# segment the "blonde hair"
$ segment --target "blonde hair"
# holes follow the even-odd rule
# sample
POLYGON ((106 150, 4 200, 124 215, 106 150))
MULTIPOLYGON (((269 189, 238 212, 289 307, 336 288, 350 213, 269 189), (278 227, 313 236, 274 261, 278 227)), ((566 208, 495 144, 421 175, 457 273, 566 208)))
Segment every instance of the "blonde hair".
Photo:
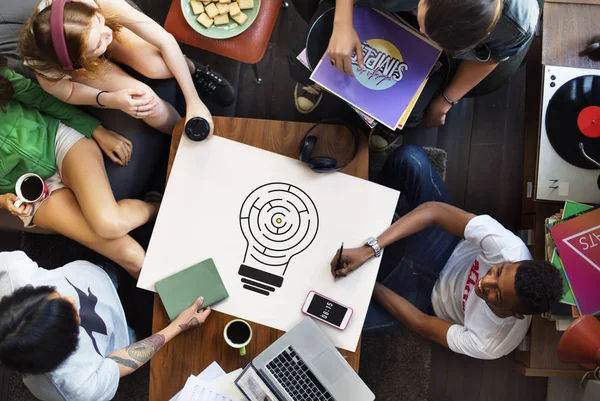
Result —
MULTIPOLYGON (((71 2, 64 5, 64 30, 68 53, 71 59, 74 70, 94 79, 99 78, 103 74, 107 61, 106 55, 98 58, 89 58, 86 54, 88 35, 89 29, 97 12, 104 16, 106 25, 112 30, 114 40, 118 40, 118 33, 121 27, 114 16, 107 15, 100 9, 81 2, 71 2)), ((22 56, 38 74, 49 80, 56 81, 71 73, 62 67, 54 51, 51 39, 50 28, 50 6, 41 11, 35 10, 25 24, 21 32, 19 42, 20 51, 22 56)))

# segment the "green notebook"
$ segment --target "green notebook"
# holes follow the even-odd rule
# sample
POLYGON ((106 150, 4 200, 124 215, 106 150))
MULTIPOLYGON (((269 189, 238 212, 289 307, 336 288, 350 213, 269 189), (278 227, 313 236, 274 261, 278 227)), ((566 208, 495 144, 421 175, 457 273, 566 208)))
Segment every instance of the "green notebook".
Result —
POLYGON ((170 320, 174 320, 181 312, 193 304, 198 297, 203 296, 204 298, 203 307, 210 306, 228 297, 228 293, 214 263, 213 259, 208 259, 155 283, 156 289, 169 316, 170 320))

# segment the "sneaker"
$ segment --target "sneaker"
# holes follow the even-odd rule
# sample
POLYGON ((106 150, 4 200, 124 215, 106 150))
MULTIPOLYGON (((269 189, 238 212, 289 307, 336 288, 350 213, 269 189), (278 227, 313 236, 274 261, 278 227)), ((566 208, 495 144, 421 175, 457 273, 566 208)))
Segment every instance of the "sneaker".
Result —
POLYGON ((196 70, 192 76, 195 87, 199 94, 207 96, 215 103, 221 106, 230 106, 235 100, 236 96, 235 91, 231 84, 220 74, 211 70, 209 65, 204 66, 200 64, 196 64, 196 70))
POLYGON ((296 108, 300 113, 305 114, 309 114, 317 107, 321 100, 323 96, 322 90, 316 85, 306 86, 297 83, 295 87, 294 97, 295 101, 296 108))
POLYGON ((379 124, 371 129, 368 140, 369 148, 374 151, 378 152, 382 152, 396 145, 401 137, 401 130, 395 130, 393 131, 382 125, 379 124))

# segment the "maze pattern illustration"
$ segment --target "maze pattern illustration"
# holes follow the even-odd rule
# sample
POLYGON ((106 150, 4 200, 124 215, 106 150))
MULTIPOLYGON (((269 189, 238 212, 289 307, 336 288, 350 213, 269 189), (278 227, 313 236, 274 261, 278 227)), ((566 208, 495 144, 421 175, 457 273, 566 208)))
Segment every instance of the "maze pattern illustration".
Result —
POLYGON ((286 183, 269 183, 256 188, 245 200, 240 211, 240 223, 246 236, 251 236, 252 242, 249 237, 249 246, 243 261, 250 265, 256 265, 257 261, 261 266, 276 267, 286 267, 290 259, 295 255, 305 250, 315 239, 319 225, 319 218, 317 210, 313 201, 306 193, 297 187, 286 183))

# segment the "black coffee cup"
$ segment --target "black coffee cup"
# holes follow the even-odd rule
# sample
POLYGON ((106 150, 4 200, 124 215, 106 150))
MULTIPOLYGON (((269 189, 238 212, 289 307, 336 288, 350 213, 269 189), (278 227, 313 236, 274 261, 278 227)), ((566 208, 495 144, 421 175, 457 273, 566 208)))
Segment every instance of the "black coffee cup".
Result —
POLYGON ((189 138, 194 141, 201 141, 207 138, 210 132, 210 125, 207 120, 201 117, 194 117, 187 121, 185 125, 184 131, 189 138))
POLYGON ((250 342, 252 338, 252 330, 249 324, 245 321, 241 319, 236 319, 231 321, 225 326, 224 331, 224 338, 228 345, 234 348, 239 349, 242 356, 246 355, 246 347, 250 342))

